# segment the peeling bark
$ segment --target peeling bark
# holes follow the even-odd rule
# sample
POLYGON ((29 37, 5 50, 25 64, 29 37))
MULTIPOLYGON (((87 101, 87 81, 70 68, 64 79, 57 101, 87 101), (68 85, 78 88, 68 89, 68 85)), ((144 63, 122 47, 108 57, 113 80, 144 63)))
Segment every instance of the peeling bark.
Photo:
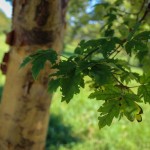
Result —
POLYGON ((14 30, 13 30, 7 34, 6 40, 6 44, 10 45, 11 46, 15 45, 16 34, 14 30))
POLYGON ((9 52, 6 52, 3 57, 2 63, 0 64, 0 68, 3 74, 6 75, 8 62, 9 62, 9 52))
POLYGON ((6 82, 3 93, 1 106, 0 113, 0 150, 44 150, 46 136, 49 117, 49 108, 51 101, 52 96, 47 93, 48 75, 50 71, 49 68, 49 64, 46 64, 45 68, 40 74, 36 81, 33 80, 31 73, 31 65, 19 70, 19 67, 23 59, 29 54, 39 49, 46 49, 50 47, 54 49, 58 52, 62 49, 62 42, 65 24, 62 18, 62 12, 65 12, 66 7, 61 7, 63 2, 64 1, 58 0, 53 1, 49 0, 17 0, 19 1, 13 0, 13 21, 12 32, 9 33, 7 37, 7 43, 11 46, 9 54, 10 55, 6 77, 6 82))
POLYGON ((49 2, 46 0, 41 0, 40 4, 37 6, 35 17, 35 20, 38 26, 44 26, 46 23, 48 19, 49 13, 49 8, 48 10, 49 6, 49 2))

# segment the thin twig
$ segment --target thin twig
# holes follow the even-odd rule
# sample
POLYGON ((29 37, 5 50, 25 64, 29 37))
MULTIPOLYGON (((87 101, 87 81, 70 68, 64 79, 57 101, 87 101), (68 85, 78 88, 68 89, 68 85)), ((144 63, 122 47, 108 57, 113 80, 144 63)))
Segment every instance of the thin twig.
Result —
POLYGON ((125 87, 122 82, 120 82, 113 74, 114 79, 122 86, 125 87))
POLYGON ((58 55, 67 59, 69 58, 63 55, 58 55))
POLYGON ((141 6, 139 11, 137 13, 137 20, 136 18, 137 22, 139 20, 139 16, 142 11, 144 7, 144 5, 146 1, 147 0, 143 0, 143 2, 141 6))
MULTIPOLYGON (((118 51, 118 49, 119 49, 121 45, 118 45, 118 47, 116 47, 114 51, 110 53, 109 57, 115 53, 117 50, 117 54, 121 51, 118 51)), ((113 57, 114 58, 116 55, 113 57)))
POLYGON ((130 87, 127 88, 135 88, 139 87, 143 85, 144 86, 148 84, 141 84, 139 85, 134 86, 130 87))
POLYGON ((100 49, 98 48, 97 48, 93 50, 86 55, 83 59, 84 60, 88 57, 92 55, 92 54, 98 50, 100 49))

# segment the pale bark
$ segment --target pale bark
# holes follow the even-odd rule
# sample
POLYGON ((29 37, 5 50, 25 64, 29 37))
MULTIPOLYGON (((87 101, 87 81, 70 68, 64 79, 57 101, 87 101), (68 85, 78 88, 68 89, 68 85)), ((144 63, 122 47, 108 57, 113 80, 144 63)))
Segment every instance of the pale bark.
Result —
POLYGON ((49 108, 51 101, 50 97, 52 96, 47 93, 47 89, 48 75, 50 66, 48 65, 46 66, 44 71, 42 71, 40 75, 36 81, 33 80, 31 73, 31 66, 28 66, 22 69, 18 69, 23 59, 29 54, 38 49, 46 49, 51 47, 59 52, 62 48, 62 41, 65 23, 64 18, 65 14, 66 2, 65 0, 15 0, 13 4, 14 9, 13 14, 13 23, 12 32, 8 35, 7 39, 7 43, 11 45, 10 50, 10 55, 6 77, 6 82, 3 93, 1 106, 0 113, 0 150, 43 150, 45 145, 45 141, 49 117, 49 108))

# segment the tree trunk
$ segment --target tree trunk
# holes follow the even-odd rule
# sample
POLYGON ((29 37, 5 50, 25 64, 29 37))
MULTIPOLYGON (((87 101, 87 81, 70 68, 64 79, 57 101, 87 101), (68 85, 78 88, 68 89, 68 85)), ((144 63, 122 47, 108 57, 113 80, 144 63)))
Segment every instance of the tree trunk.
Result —
POLYGON ((62 48, 62 41, 65 23, 64 19, 65 15, 65 11, 67 2, 66 0, 13 0, 13 7, 12 31, 8 34, 6 42, 10 45, 9 59, 6 77, 6 83, 4 89, 0 111, 0 150, 43 150, 45 145, 45 140, 46 136, 49 117, 49 108, 51 100, 51 96, 47 92, 48 75, 50 66, 46 65, 45 69, 40 74, 36 81, 33 80, 31 73, 31 65, 19 70, 19 67, 25 57, 26 56, 39 49, 44 49, 51 48, 55 49, 58 53, 62 48))

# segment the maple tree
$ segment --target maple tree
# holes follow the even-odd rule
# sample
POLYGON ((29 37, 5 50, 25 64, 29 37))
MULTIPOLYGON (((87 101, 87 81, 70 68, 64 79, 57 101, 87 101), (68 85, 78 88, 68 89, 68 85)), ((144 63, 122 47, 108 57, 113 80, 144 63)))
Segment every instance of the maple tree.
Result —
POLYGON ((32 73, 35 80, 38 76, 38 75, 43 68, 46 61, 48 61, 52 64, 52 68, 56 70, 56 72, 49 75, 49 80, 48 91, 51 93, 55 92, 59 86, 62 93, 62 101, 70 102, 74 95, 80 93, 80 89, 84 87, 86 83, 91 87, 91 93, 89 94, 89 98, 103 101, 103 104, 99 108, 99 127, 102 128, 107 125, 110 126, 114 118, 118 118, 120 119, 124 116, 131 121, 137 120, 138 122, 142 122, 142 116, 143 110, 140 105, 140 103, 150 103, 150 72, 145 70, 142 75, 132 71, 131 66, 129 65, 127 60, 120 59, 118 56, 121 52, 125 52, 129 57, 136 55, 136 57, 140 63, 143 63, 145 58, 149 55, 149 46, 150 32, 149 30, 145 31, 143 28, 146 18, 150 11, 150 3, 145 3, 145 0, 140 7, 140 10, 136 13, 121 11, 118 7, 122 5, 120 1, 116 1, 113 5, 107 2, 101 3, 95 5, 95 10, 100 10, 97 8, 105 8, 106 15, 104 13, 105 23, 103 29, 102 36, 97 39, 86 40, 82 40, 75 49, 73 55, 65 59, 63 59, 57 62, 59 55, 51 48, 44 51, 40 50, 32 54, 25 59, 20 67, 23 67, 29 63, 32 63, 32 73), (115 21, 118 19, 123 19, 123 25, 122 22, 116 26, 121 26, 125 28, 129 32, 124 33, 118 28, 113 29, 116 27, 115 21), (137 84, 134 86, 130 86, 130 84, 134 80, 137 84), (88 75, 88 84, 85 79, 88 75), (132 89, 137 88, 137 93, 132 89), (132 15, 132 18, 128 17, 132 15), (131 19, 133 23, 131 25, 131 19))

